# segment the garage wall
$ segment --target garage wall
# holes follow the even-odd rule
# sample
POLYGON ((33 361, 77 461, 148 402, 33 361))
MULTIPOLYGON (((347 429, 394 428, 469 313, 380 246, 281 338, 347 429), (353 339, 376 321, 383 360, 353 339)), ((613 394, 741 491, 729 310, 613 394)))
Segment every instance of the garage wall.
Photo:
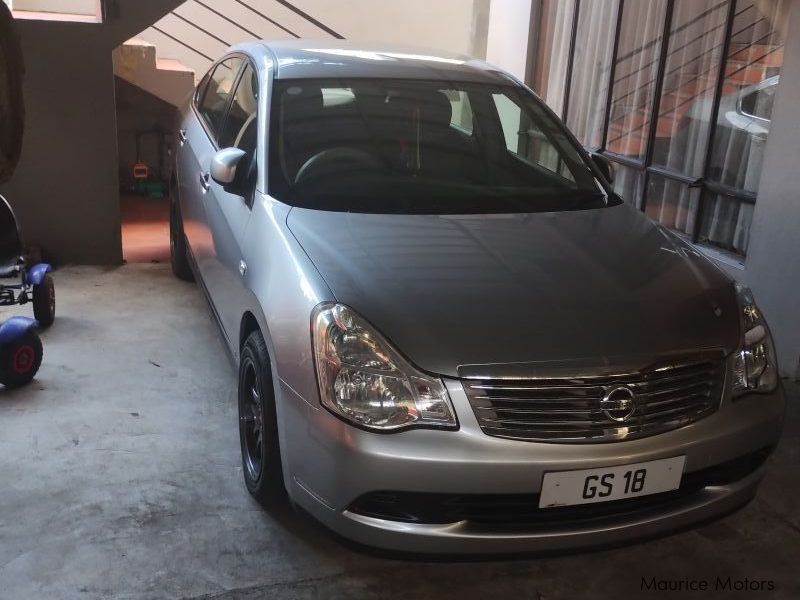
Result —
POLYGON ((27 115, 22 157, 17 170, 2 192, 14 207, 28 243, 42 246, 46 254, 66 262, 119 262, 121 258, 117 185, 115 111, 111 56, 104 43, 96 36, 81 35, 70 27, 22 20, 19 24, 26 65, 26 76, 24 88, 27 115))

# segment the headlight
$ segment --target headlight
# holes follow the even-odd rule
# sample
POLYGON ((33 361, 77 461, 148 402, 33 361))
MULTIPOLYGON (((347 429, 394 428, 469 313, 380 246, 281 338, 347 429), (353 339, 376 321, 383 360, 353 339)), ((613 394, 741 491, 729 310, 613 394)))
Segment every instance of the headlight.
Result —
POLYGON ((743 335, 740 349, 734 357, 733 366, 733 391, 734 397, 745 393, 756 392, 770 392, 775 390, 778 380, 776 356, 773 342, 767 324, 755 303, 752 293, 748 287, 737 284, 736 289, 740 312, 741 328, 743 335))
POLYGON ((387 431, 416 426, 457 427, 455 415, 443 382, 419 371, 406 360, 373 328, 350 308, 340 304, 324 304, 317 307, 312 316, 312 335, 316 370, 322 404, 334 413, 355 424, 373 430, 387 431))

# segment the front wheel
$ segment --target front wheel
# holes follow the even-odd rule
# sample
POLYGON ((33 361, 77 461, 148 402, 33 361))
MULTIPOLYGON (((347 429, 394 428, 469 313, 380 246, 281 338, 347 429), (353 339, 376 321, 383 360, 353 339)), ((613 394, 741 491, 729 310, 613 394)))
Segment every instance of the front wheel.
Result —
POLYGON ((251 495, 265 508, 274 507, 283 499, 285 492, 281 462, 273 386, 270 368, 269 356, 261 332, 255 331, 245 340, 239 367, 238 401, 239 407, 239 425, 243 471, 246 486, 251 495))
POLYGON ((30 382, 38 371, 42 361, 43 353, 42 344, 38 334, 31 328, 20 337, 12 341, 0 345, 0 383, 8 387, 16 387, 24 385, 30 382))
POLYGON ((40 284, 33 285, 33 305, 34 317, 42 327, 48 327, 53 324, 55 317, 55 311, 56 307, 55 300, 55 296, 54 281, 51 275, 46 274, 40 284))

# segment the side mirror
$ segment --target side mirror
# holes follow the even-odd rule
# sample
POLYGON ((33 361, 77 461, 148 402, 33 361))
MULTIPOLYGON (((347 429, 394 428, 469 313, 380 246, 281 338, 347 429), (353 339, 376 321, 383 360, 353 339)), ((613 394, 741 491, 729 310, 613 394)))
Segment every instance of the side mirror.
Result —
POLYGON ((609 184, 614 182, 614 168, 610 160, 598 153, 592 153, 591 157, 598 169, 605 178, 609 184))
POLYGON ((226 148, 217 152, 212 159, 210 169, 210 174, 213 180, 225 188, 229 187, 236 181, 237 169, 239 164, 247 155, 246 151, 236 148, 226 148))

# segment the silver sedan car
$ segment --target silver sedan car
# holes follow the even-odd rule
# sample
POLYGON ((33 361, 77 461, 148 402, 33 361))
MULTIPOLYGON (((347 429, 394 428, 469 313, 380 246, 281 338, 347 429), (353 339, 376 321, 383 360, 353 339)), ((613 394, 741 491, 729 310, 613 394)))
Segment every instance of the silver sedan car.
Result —
POLYGON ((785 402, 769 330, 748 289, 737 285, 683 240, 653 223, 618 197, 609 184, 613 174, 603 156, 588 155, 553 113, 516 78, 480 61, 412 50, 298 41, 235 46, 211 68, 181 112, 171 196, 172 267, 178 276, 199 281, 237 367, 243 477, 250 493, 267 508, 287 498, 338 533, 363 544, 401 551, 442 553, 536 551, 604 544, 671 531, 735 509, 753 497, 781 430, 785 402))

